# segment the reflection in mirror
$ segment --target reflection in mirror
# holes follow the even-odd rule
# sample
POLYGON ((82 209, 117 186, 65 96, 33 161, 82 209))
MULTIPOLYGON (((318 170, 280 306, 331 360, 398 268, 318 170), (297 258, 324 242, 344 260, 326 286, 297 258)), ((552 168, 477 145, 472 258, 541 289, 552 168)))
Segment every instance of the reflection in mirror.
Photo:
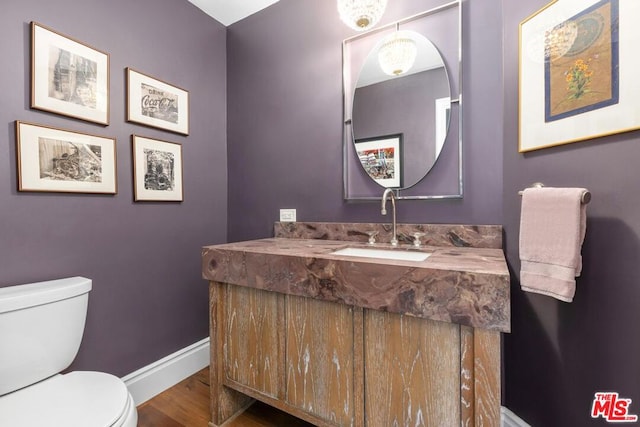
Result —
POLYGON ((386 188, 401 188, 403 184, 402 180, 403 174, 403 161, 402 157, 403 151, 402 142, 403 134, 398 134, 370 138, 358 139, 355 140, 355 148, 360 162, 367 174, 378 184, 386 188))
MULTIPOLYGON (((369 176, 381 186, 389 188, 408 188, 419 182, 429 171, 437 159, 446 138, 450 115, 450 85, 444 62, 436 47, 425 36, 413 31, 398 31, 380 40, 368 54, 358 77, 352 103, 352 133, 358 157, 369 176), (391 75, 384 72, 380 62, 382 58, 379 52, 389 38, 411 39, 417 49, 413 65, 388 67, 391 75)), ((402 53, 397 51, 395 57, 403 57, 402 53)))

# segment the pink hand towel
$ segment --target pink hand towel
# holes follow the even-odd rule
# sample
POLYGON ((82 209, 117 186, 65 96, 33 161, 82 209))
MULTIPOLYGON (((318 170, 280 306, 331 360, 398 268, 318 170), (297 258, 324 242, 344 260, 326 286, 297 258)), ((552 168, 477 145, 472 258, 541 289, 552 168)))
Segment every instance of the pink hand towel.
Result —
POLYGON ((519 247, 521 263, 520 281, 523 290, 551 296, 566 302, 571 302, 575 294, 575 277, 579 276, 582 268, 581 246, 584 240, 586 228, 586 205, 581 202, 582 195, 586 190, 582 188, 558 188, 545 187, 541 188, 528 188, 524 190, 522 198, 519 247))

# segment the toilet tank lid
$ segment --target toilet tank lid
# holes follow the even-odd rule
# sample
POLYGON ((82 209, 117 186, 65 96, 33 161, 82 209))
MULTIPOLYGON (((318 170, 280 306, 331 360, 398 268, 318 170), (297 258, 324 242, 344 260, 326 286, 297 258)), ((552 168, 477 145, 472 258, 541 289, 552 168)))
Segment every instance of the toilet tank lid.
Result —
POLYGON ((8 312, 49 303, 74 297, 89 292, 92 286, 91 279, 78 276, 75 277, 11 286, 0 288, 0 313, 8 312))

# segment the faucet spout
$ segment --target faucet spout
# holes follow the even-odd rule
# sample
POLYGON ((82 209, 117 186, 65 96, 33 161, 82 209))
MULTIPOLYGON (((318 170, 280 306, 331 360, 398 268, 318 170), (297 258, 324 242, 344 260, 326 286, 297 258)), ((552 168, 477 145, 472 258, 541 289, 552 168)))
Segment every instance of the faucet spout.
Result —
POLYGON ((391 200, 392 208, 392 223, 393 233, 392 238, 390 243, 394 246, 398 246, 397 234, 396 211, 396 198, 394 193, 392 189, 388 188, 384 191, 381 202, 381 214, 385 216, 387 212, 386 209, 386 203, 388 198, 392 199, 391 200))

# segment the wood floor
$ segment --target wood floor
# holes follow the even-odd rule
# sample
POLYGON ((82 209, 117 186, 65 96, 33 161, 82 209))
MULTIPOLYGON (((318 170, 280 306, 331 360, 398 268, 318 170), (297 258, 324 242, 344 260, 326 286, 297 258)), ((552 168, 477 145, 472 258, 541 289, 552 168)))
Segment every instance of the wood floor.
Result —
MULTIPOLYGON (((138 427, 207 427, 209 419, 209 369, 205 368, 171 388, 149 400, 138 407, 138 427)), ((245 412, 225 425, 225 427, 305 427, 313 425, 283 413, 259 402, 257 402, 245 412)))

